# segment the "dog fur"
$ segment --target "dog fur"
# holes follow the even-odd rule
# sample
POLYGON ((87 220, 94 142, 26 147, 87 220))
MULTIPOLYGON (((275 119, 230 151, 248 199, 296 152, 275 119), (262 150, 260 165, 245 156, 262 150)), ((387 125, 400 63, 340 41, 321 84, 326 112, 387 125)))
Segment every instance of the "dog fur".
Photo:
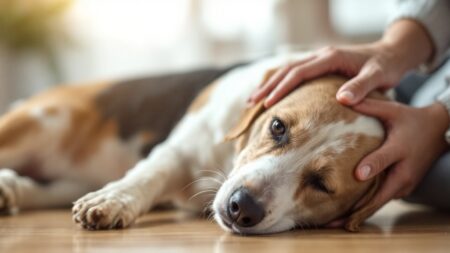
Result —
MULTIPOLYGON (((7 168, 0 170, 0 208, 5 213, 15 213, 19 210, 66 206, 78 198, 73 207, 73 220, 88 229, 107 229, 128 227, 141 215, 160 203, 171 202, 181 208, 200 212, 210 205, 217 221, 226 230, 243 234, 273 233, 288 230, 298 226, 321 225, 343 215, 351 215, 346 227, 349 231, 356 231, 360 223, 377 209, 370 201, 379 184, 380 178, 358 183, 353 176, 353 169, 362 157, 378 147, 384 138, 383 128, 377 120, 359 114, 337 103, 334 97, 337 90, 345 81, 343 77, 329 76, 308 82, 269 110, 265 110, 261 104, 248 109, 245 104, 252 91, 277 68, 304 55, 300 54, 283 57, 275 57, 237 68, 219 77, 212 75, 200 80, 189 76, 181 77, 185 84, 161 86, 162 78, 121 85, 109 82, 78 86, 64 86, 36 96, 17 106, 0 118, 0 166, 7 168), (265 218, 253 227, 240 227, 228 219, 226 210, 231 194, 241 188, 246 188, 265 209, 265 218), (266 130, 274 118, 283 120, 288 126, 288 141, 282 145, 275 145, 266 130), (326 186, 326 192, 309 183, 311 177, 319 177, 326 186), (195 96, 207 83, 211 84, 193 100, 195 96), (351 209, 359 201, 364 204, 356 210, 351 209)), ((165 83, 172 77, 163 77, 165 83)))

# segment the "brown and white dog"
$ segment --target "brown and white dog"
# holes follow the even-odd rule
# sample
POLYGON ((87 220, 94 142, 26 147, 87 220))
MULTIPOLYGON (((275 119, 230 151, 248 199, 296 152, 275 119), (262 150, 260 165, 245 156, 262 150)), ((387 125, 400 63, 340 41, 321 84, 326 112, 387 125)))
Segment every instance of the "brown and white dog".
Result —
POLYGON ((378 185, 379 179, 358 183, 353 176, 353 170, 362 157, 378 147, 384 138, 383 126, 375 119, 361 115, 335 101, 335 92, 346 80, 337 76, 328 76, 311 81, 297 89, 276 105, 266 111, 261 104, 246 110, 246 100, 254 89, 278 67, 304 55, 291 55, 287 57, 276 57, 239 67, 223 75, 200 93, 183 116, 185 109, 201 88, 217 76, 202 72, 176 77, 183 82, 172 82, 173 77, 168 76, 126 83, 109 83, 60 87, 34 97, 12 109, 0 119, 0 166, 7 168, 0 170, 0 209, 7 213, 14 213, 18 210, 66 206, 78 198, 73 207, 73 219, 87 229, 106 229, 127 227, 158 203, 171 202, 180 207, 200 211, 210 204, 217 221, 224 229, 243 234, 256 234, 280 232, 300 226, 321 225, 343 215, 351 215, 345 228, 355 232, 361 222, 376 210, 370 200, 378 185), (352 209, 356 202, 363 203, 359 209, 352 209))

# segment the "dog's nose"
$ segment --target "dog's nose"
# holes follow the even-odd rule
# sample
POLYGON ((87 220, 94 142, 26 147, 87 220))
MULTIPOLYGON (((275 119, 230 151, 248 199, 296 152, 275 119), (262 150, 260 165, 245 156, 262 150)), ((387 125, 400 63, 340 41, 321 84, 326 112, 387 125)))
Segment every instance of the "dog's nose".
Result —
POLYGON ((229 201, 228 206, 228 212, 229 218, 239 226, 244 227, 250 227, 255 225, 259 223, 264 218, 265 212, 262 206, 258 203, 255 200, 246 189, 239 189, 232 194, 229 201))

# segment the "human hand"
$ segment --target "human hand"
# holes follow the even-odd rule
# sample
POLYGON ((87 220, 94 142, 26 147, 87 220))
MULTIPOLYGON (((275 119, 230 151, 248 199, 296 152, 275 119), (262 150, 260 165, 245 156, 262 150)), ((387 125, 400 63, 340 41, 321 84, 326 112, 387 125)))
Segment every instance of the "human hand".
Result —
POLYGON ((404 68, 394 51, 386 45, 382 43, 374 43, 360 46, 337 47, 326 47, 315 52, 310 56, 302 60, 288 64, 277 71, 251 96, 249 102, 255 104, 268 96, 265 101, 265 106, 269 107, 273 105, 306 80, 312 79, 321 75, 328 73, 338 73, 352 78, 341 87, 338 92, 336 97, 342 104, 351 105, 358 103, 371 91, 377 89, 387 89, 393 87, 400 79, 407 69, 404 68))
MULTIPOLYGON (((445 132, 449 125, 450 121, 448 114, 444 106, 438 103, 422 108, 413 108, 396 102, 375 100, 376 99, 367 99, 352 108, 361 113, 378 118, 384 123, 387 134, 387 137, 383 145, 367 156, 360 162, 355 171, 355 175, 357 179, 363 181, 371 178, 386 170, 386 175, 385 180, 371 201, 375 208, 375 210, 381 208, 385 204, 392 199, 401 198, 410 194, 419 183, 434 161, 449 147, 444 138, 445 132)), ((337 227, 342 226, 345 222, 345 218, 330 222, 327 227, 337 227)), ((355 207, 357 209, 360 203, 357 203, 355 207)))
POLYGON ((407 19, 401 19, 390 25, 380 40, 376 42, 362 45, 342 47, 329 47, 313 52, 312 56, 290 64, 281 68, 254 93, 249 99, 249 105, 255 104, 268 96, 264 103, 266 107, 270 107, 303 82, 328 73, 339 73, 352 78, 340 88, 337 94, 338 101, 347 105, 354 105, 362 101, 367 94, 376 89, 387 89, 393 87, 407 71, 430 59, 433 54, 433 43, 426 30, 418 22, 407 19))
POLYGON ((450 120, 447 112, 445 108, 442 104, 436 103, 423 108, 413 108, 396 102, 388 101, 382 101, 371 99, 367 99, 360 104, 353 107, 353 109, 361 113, 378 118, 384 123, 387 133, 387 137, 383 145, 378 149, 364 158, 360 163, 355 172, 356 176, 359 180, 367 180, 389 168, 385 182, 376 196, 375 201, 381 206, 392 198, 399 198, 407 196, 415 188, 432 164, 448 147, 444 137, 445 133, 448 128, 450 120))

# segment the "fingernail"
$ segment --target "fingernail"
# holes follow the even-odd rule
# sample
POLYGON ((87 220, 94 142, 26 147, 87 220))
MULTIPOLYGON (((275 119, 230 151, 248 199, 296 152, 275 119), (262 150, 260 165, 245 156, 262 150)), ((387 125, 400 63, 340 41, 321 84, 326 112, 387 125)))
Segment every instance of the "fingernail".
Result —
POLYGON ((250 108, 254 106, 256 104, 252 101, 247 101, 246 106, 246 108, 250 108))
POLYGON ((360 179, 364 180, 367 179, 371 171, 371 167, 369 165, 365 165, 359 169, 359 171, 360 179))
POLYGON ((271 102, 270 101, 270 96, 269 98, 265 99, 264 103, 264 107, 267 108, 269 107, 271 102))
POLYGON ((352 92, 348 91, 341 91, 343 92, 339 92, 338 97, 339 100, 344 100, 349 102, 353 101, 354 97, 354 94, 352 92))

